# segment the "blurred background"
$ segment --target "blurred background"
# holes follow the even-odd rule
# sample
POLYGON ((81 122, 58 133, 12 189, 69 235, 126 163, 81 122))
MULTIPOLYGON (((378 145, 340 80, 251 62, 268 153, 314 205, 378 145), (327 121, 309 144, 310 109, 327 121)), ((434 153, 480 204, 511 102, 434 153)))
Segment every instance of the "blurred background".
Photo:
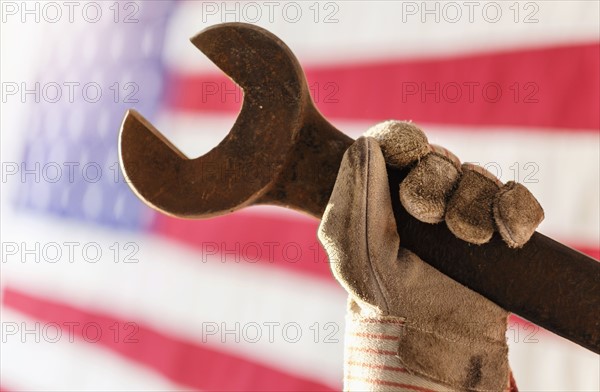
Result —
MULTIPOLYGON (((478 1, 470 2, 406 1, 290 2, 116 1, 78 2, 2 1, 1 49, 2 106, 1 281, 2 325, 0 390, 4 391, 251 390, 337 390, 341 389, 345 294, 332 278, 327 260, 316 239, 317 221, 295 212, 272 207, 256 207, 206 221, 184 221, 160 215, 139 202, 123 180, 118 163, 117 131, 127 108, 136 108, 191 158, 209 151, 229 132, 244 96, 188 39, 199 31, 216 23, 238 21, 259 24, 279 36, 295 53, 305 69, 314 100, 321 111, 339 129, 356 138, 372 124, 388 119, 414 120, 428 134, 430 141, 447 147, 464 161, 479 163, 502 179, 523 182, 537 197, 547 213, 539 231, 599 259, 600 10, 598 1, 478 1)), ((513 315, 507 336, 512 366, 520 391, 599 391, 599 356, 513 315)))

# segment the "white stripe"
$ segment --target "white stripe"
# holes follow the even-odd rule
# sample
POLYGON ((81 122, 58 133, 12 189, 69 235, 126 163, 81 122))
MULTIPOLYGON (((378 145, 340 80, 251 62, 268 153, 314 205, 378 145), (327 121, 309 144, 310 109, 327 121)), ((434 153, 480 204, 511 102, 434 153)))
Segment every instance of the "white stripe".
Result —
POLYGON ((553 334, 545 333, 545 330, 523 329, 521 324, 510 325, 507 335, 509 344, 509 360, 519 391, 600 391, 600 372, 598 355, 553 334))
POLYGON ((2 386, 11 390, 36 391, 82 391, 86 390, 111 391, 182 391, 187 389, 170 382, 153 372, 109 352, 96 345, 75 339, 70 339, 67 332, 58 335, 55 328, 50 325, 33 320, 18 312, 2 309, 2 359, 1 364, 2 386))
MULTIPOLYGON (((600 134, 591 132, 570 132, 566 130, 556 130, 510 127, 441 126, 437 125, 418 124, 428 136, 430 142, 444 146, 453 152, 464 162, 477 162, 494 173, 500 174, 500 179, 505 182, 512 180, 524 183, 538 199, 545 211, 545 219, 538 230, 560 241, 597 248, 600 235, 600 208, 598 204, 600 185, 600 134)), ((222 115, 194 115, 178 114, 164 115, 159 122, 159 129, 185 153, 192 157, 197 157, 213 148, 226 136, 235 120, 235 112, 222 115)), ((336 127, 354 138, 358 137, 374 124, 365 122, 332 121, 336 127)))
MULTIPOLYGON (((125 321, 144 323, 171 334, 202 343, 204 333, 218 327, 218 332, 205 338, 206 344, 291 373, 337 386, 341 380, 343 349, 344 314, 346 295, 342 289, 322 279, 306 277, 265 264, 255 264, 243 260, 237 265, 233 260, 223 264, 219 255, 207 256, 159 238, 128 232, 113 232, 103 229, 90 228, 54 219, 42 220, 35 216, 20 215, 7 218, 14 223, 3 242, 26 242, 30 249, 39 241, 41 250, 47 243, 79 242, 74 263, 69 263, 66 249, 61 260, 55 264, 46 262, 35 263, 32 256, 24 263, 20 262, 19 255, 7 256, 2 267, 3 277, 8 283, 46 297, 87 309, 96 310, 113 315, 125 321), (125 243, 132 242, 139 246, 138 263, 132 264, 116 263, 112 246, 116 241, 121 248, 120 261, 130 252, 121 249, 125 243), (87 263, 80 254, 84 243, 98 243, 104 256, 95 264, 87 263), (302 333, 296 342, 296 332, 302 333)), ((275 249, 282 249, 283 243, 275 249)))
POLYGON ((187 1, 177 8, 171 22, 165 48, 165 58, 173 68, 188 72, 218 71, 214 65, 187 40, 206 27, 223 22, 241 21, 254 23, 276 34, 288 45, 305 65, 331 63, 339 64, 345 61, 371 61, 376 59, 436 56, 593 41, 598 39, 600 5, 595 1, 548 1, 529 2, 503 1, 426 1, 390 1, 266 2, 219 2, 187 1), (254 20, 257 13, 252 10, 259 10, 262 18, 254 20), (299 19, 295 15, 295 9, 301 10, 299 19), (426 9, 435 10, 439 10, 427 15, 426 9), (458 8, 462 17, 456 19, 458 8), (501 11, 496 17, 496 9, 501 11))

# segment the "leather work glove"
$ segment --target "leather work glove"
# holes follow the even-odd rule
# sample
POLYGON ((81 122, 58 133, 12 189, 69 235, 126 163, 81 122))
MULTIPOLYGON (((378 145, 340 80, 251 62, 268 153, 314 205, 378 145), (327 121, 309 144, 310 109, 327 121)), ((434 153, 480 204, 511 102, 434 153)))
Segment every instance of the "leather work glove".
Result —
POLYGON ((503 391, 511 388, 506 332, 508 312, 433 268, 407 249, 401 248, 392 207, 386 169, 386 165, 412 168, 398 190, 400 199, 406 209, 418 219, 428 222, 438 222, 443 219, 455 235, 474 244, 486 242, 496 228, 510 246, 521 246, 528 240, 543 217, 543 211, 533 196, 521 185, 513 183, 503 185, 489 173, 472 166, 461 166, 453 155, 441 148, 429 146, 425 135, 411 123, 385 122, 371 129, 368 134, 372 136, 359 138, 345 153, 331 197, 319 228, 319 238, 329 257, 334 276, 349 294, 345 344, 344 391, 396 391, 400 390, 437 391, 459 390, 480 391, 503 391))

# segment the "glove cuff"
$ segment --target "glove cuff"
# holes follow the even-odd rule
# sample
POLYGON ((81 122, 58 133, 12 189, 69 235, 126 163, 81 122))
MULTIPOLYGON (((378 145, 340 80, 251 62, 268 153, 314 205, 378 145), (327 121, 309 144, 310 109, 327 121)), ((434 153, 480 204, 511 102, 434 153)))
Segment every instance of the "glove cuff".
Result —
POLYGON ((427 331, 409 323, 403 317, 385 316, 368 313, 350 298, 346 322, 344 377, 344 391, 397 391, 401 390, 440 391, 456 390, 463 391, 496 391, 509 390, 509 373, 506 341, 492 341, 482 336, 479 340, 466 343, 464 339, 452 339, 432 331, 427 331))

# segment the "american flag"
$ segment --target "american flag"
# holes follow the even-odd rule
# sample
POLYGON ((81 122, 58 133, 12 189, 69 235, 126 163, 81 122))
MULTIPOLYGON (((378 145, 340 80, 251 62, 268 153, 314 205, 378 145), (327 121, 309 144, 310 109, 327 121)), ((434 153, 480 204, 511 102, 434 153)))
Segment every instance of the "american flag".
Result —
MULTIPOLYGON (((187 40, 202 29, 216 23, 237 21, 255 23, 277 34, 295 52, 305 70, 315 104, 336 127, 355 138, 373 124, 387 119, 414 120, 428 135, 431 142, 447 147, 464 161, 477 162, 505 181, 522 181, 540 201, 547 215, 539 231, 599 259, 600 213, 600 6, 598 1, 479 1, 213 2, 198 1, 2 2, 2 334, 1 391, 292 390, 335 390, 341 388, 346 294, 331 276, 327 259, 316 238, 318 221, 295 212, 263 205, 205 221, 179 220, 156 213, 140 202, 125 183, 118 165, 117 135, 124 114, 129 107, 138 110, 191 158, 211 149, 226 135, 239 110, 244 95, 187 40)), ((511 365, 521 391, 600 390, 598 356, 513 315, 508 332, 511 365)))

